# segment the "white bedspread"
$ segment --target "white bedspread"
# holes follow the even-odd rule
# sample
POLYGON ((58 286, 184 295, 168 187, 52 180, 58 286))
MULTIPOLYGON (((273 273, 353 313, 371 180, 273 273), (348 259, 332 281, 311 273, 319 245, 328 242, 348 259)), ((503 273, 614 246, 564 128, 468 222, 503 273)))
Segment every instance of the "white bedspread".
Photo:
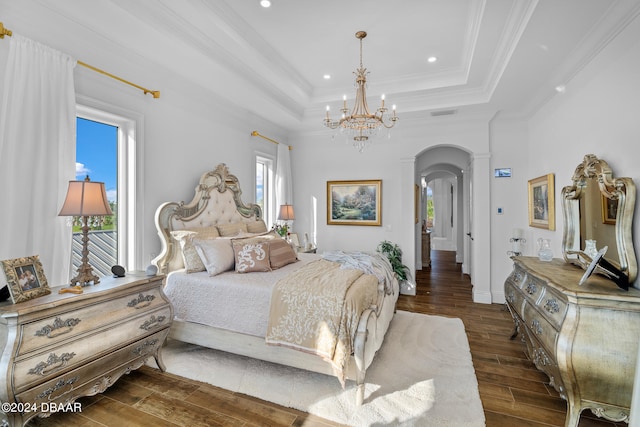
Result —
POLYGON ((176 319, 197 323, 261 337, 266 336, 272 290, 278 280, 308 263, 319 258, 320 255, 301 253, 298 255, 299 261, 270 272, 237 273, 233 271, 210 277, 206 271, 188 274, 183 270, 174 271, 167 276, 167 282, 164 290, 174 307, 176 319))

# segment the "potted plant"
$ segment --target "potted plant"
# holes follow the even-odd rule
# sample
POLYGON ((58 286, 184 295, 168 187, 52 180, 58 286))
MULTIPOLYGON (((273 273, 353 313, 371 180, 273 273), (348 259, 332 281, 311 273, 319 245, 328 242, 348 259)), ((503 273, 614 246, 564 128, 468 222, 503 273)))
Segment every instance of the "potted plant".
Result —
POLYGON ((397 278, 400 283, 400 289, 401 293, 415 295, 415 283, 411 280, 409 268, 402 263, 402 249, 396 244, 385 240, 379 243, 376 250, 387 257, 397 278))
POLYGON ((286 224, 274 224, 272 230, 279 234, 282 238, 286 239, 288 234, 288 225, 286 224))

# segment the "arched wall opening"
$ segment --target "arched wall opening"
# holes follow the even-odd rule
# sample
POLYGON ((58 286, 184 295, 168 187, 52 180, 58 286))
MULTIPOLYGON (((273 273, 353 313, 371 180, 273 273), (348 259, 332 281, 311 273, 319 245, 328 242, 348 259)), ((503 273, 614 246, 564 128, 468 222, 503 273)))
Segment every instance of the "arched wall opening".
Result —
MULTIPOLYGON (((469 167, 471 160, 470 154, 466 151, 457 147, 447 146, 437 146, 425 150, 416 157, 416 172, 420 186, 420 199, 419 218, 422 229, 427 228, 430 232, 431 249, 456 251, 456 262, 462 263, 465 274, 469 274, 469 259, 465 255, 469 253, 465 248, 465 225, 469 220, 469 203, 464 202, 471 199, 465 188, 465 170, 469 167)), ((418 254, 416 266, 422 269, 422 235, 416 235, 416 246, 418 254)))

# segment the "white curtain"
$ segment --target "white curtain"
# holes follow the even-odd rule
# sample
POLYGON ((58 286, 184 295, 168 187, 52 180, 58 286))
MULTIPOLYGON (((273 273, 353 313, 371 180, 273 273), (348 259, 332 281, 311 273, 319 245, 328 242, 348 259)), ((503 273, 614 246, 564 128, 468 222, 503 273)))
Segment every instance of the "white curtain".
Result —
POLYGON ((291 171, 290 154, 289 146, 281 143, 277 145, 276 175, 275 179, 276 187, 276 215, 279 210, 281 204, 292 204, 293 200, 291 171))
POLYGON ((76 62, 73 58, 36 42, 14 34, 10 39, 10 47, 6 70, 0 115, 0 178, 2 207, 0 211, 0 259, 5 260, 38 255, 42 264, 46 278, 51 287, 68 283, 71 252, 71 230, 67 224, 67 218, 57 216, 65 197, 69 180, 75 179, 75 131, 76 109, 73 72, 76 62))

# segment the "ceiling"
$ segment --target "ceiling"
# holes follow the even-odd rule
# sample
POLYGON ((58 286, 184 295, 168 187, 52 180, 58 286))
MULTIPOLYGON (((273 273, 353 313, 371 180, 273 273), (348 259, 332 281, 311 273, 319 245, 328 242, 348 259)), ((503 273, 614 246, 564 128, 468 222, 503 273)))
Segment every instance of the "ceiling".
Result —
MULTIPOLYGON (((378 106, 380 95, 385 93, 387 106, 396 103, 401 120, 430 118, 433 112, 452 111, 459 115, 496 111, 506 115, 529 115, 554 94, 557 85, 566 85, 577 72, 640 11, 639 0, 325 0, 319 1, 273 0, 270 8, 261 7, 258 0, 62 0, 0 0, 0 20, 10 29, 54 41, 70 49, 100 55, 127 52, 128 57, 148 60, 165 73, 178 75, 225 104, 235 104, 293 131, 321 131, 326 104, 336 113, 341 106, 344 93, 352 106, 355 94, 353 73, 359 64, 359 43, 354 34, 361 29, 369 34, 363 41, 363 65, 368 71, 368 96, 370 107, 378 106), (432 55, 439 59, 433 64, 426 59, 432 55)), ((96 64, 111 72, 126 75, 126 70, 109 69, 109 64, 96 64)))

